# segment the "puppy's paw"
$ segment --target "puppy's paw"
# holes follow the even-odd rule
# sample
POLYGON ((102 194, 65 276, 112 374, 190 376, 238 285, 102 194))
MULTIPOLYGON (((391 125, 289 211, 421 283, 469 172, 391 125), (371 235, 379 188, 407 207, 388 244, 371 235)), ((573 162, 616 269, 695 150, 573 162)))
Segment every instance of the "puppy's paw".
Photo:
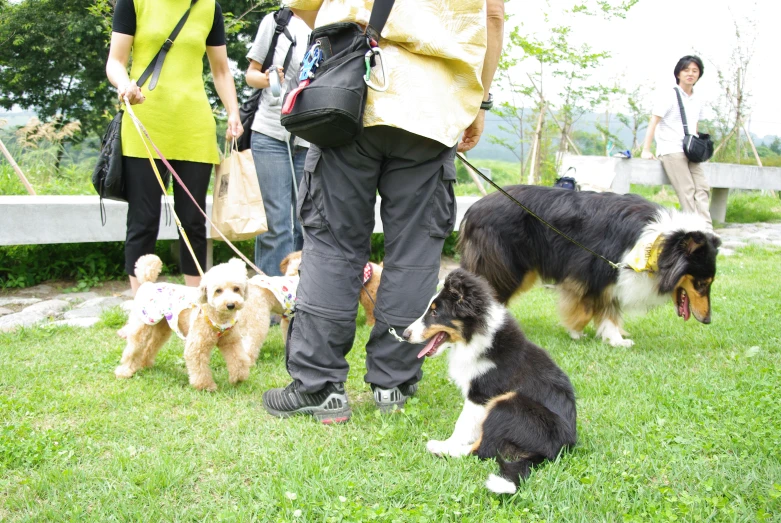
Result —
POLYGON ((122 379, 129 379, 134 375, 134 371, 125 365, 120 365, 115 370, 115 377, 122 379))
POLYGON ((487 489, 494 493, 501 494, 514 494, 517 490, 515 485, 513 482, 494 474, 490 474, 485 484, 487 489))
POLYGON ((248 379, 250 370, 249 369, 249 364, 247 367, 239 369, 234 375, 229 375, 229 382, 232 384, 236 384, 236 383, 245 381, 248 379))
POLYGON ((442 456, 446 454, 446 451, 448 447, 447 441, 429 440, 426 446, 428 451, 433 454, 438 456, 442 456))
POLYGON ((427 444, 427 450, 433 454, 440 456, 461 457, 468 455, 471 451, 471 445, 467 444, 460 444, 452 442, 448 440, 443 441, 431 440, 427 444))
POLYGON ((610 339, 606 340, 611 346, 616 347, 621 347, 628 348, 634 346, 634 341, 630 339, 619 338, 610 339))
POLYGON ((576 340, 578 340, 584 337, 584 333, 580 331, 570 330, 568 330, 568 333, 571 339, 576 340))
POLYGON ((192 386, 197 389, 203 391, 210 392, 214 392, 218 389, 216 383, 212 380, 209 381, 205 380, 200 380, 202 381, 192 382, 192 386))

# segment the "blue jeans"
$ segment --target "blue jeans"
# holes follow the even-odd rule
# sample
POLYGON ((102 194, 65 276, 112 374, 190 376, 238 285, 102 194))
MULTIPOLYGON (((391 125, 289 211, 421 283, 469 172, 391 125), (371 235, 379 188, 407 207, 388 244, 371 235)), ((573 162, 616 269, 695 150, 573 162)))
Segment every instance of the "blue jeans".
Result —
MULTIPOLYGON (((299 221, 295 211, 295 197, 287 145, 281 141, 260 133, 252 132, 251 146, 268 225, 268 231, 257 236, 255 243, 255 264, 266 274, 272 276, 282 275, 278 266, 289 253, 302 249, 303 238, 299 221)), ((292 148, 296 180, 296 186, 301 184, 307 148, 292 148)))

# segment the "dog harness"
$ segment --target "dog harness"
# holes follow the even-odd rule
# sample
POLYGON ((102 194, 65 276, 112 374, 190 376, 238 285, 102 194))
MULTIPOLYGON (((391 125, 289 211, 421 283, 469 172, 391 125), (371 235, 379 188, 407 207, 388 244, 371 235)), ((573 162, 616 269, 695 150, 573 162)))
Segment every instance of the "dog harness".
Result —
POLYGON ((194 287, 189 287, 164 283, 148 283, 141 284, 134 302, 139 317, 148 325, 155 325, 164 319, 168 322, 169 326, 182 340, 186 338, 179 328, 178 319, 181 312, 196 305, 198 294, 198 289, 194 287))
POLYGON ((645 272, 654 273, 658 271, 658 260, 664 239, 664 235, 657 232, 652 232, 641 237, 630 252, 628 256, 628 266, 638 272, 645 272))
POLYGON ((283 310, 282 317, 289 319, 295 314, 296 302, 296 291, 299 280, 299 276, 277 276, 257 275, 251 278, 251 282, 263 288, 270 290, 281 305, 283 310))

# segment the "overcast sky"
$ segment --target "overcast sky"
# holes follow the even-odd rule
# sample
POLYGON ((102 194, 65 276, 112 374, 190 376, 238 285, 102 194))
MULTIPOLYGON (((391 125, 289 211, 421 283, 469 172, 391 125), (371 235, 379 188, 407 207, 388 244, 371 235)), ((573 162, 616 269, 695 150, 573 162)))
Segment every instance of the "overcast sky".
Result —
POLYGON ((731 54, 736 42, 734 20, 741 22, 748 16, 756 21, 754 52, 745 88, 751 93, 751 131, 761 137, 768 134, 781 135, 781 79, 779 53, 781 49, 781 3, 777 0, 744 0, 640 0, 628 13, 626 19, 607 20, 580 15, 560 15, 561 9, 577 2, 573 0, 510 0, 506 5, 507 12, 512 15, 506 27, 506 33, 523 21, 523 31, 545 33, 544 13, 551 15, 553 23, 570 25, 573 30, 573 41, 587 43, 596 51, 608 50, 612 56, 593 77, 606 82, 621 76, 621 83, 629 90, 639 85, 667 87, 674 84, 673 69, 680 57, 698 52, 705 63, 705 74, 694 90, 708 100, 716 100, 721 92, 716 71, 728 68, 731 54))

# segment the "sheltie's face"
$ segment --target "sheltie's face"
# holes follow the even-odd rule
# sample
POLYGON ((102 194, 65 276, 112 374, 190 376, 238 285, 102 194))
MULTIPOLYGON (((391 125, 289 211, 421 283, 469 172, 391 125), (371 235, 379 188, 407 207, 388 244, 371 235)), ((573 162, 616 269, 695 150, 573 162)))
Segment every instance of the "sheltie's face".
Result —
POLYGON ((687 320, 693 315, 699 322, 706 324, 711 323, 711 313, 710 290, 716 274, 716 258, 721 241, 718 237, 709 232, 682 232, 671 235, 666 242, 659 260, 660 291, 670 293, 679 316, 687 320))
POLYGON ((673 294, 673 300, 676 304, 678 316, 683 317, 685 321, 689 319, 690 315, 694 315, 695 319, 704 324, 709 324, 711 320, 710 288, 714 278, 701 279, 697 280, 694 276, 686 274, 682 277, 677 284, 673 294))
POLYGON ((490 290, 484 280, 462 269, 457 269, 449 274, 445 281, 443 289, 432 299, 425 313, 404 331, 403 338, 410 343, 427 343, 418 354, 418 358, 435 356, 441 353, 443 349, 454 343, 469 343, 474 335, 484 330, 486 326, 486 314, 493 300, 490 290))

